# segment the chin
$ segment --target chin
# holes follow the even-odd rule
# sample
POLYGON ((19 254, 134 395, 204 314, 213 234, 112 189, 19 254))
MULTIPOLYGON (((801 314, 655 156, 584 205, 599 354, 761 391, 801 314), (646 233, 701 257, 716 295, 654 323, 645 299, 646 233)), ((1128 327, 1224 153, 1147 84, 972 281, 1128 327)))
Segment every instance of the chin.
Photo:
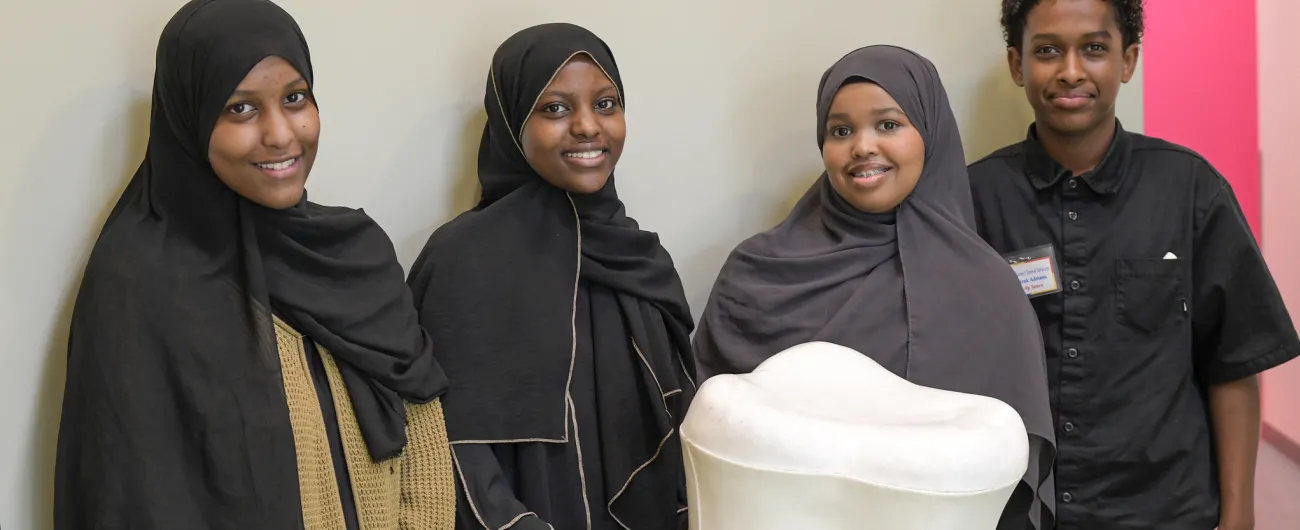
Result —
POLYGON ((887 207, 873 203, 873 204, 856 205, 855 208, 862 212, 870 214, 887 214, 895 208, 893 207, 887 207))
POLYGON ((1043 119, 1037 120, 1042 126, 1059 133, 1070 134, 1086 132, 1092 129, 1095 125, 1095 121, 1089 116, 1050 114, 1043 119))
POLYGON ((1053 108, 1048 108, 1036 115, 1036 121, 1041 127, 1045 127, 1059 133, 1072 134, 1088 132, 1096 128, 1099 124, 1104 123, 1104 119, 1100 119, 1091 113, 1075 113, 1063 112, 1053 108))
POLYGON ((576 176, 568 181, 570 185, 566 187, 569 191, 580 194, 590 194, 595 193, 604 188, 608 181, 610 175, 606 174, 602 176, 597 177, 593 176, 576 176))
POLYGON ((278 194, 267 197, 261 201, 255 201, 264 206, 271 209, 279 210, 283 210, 295 207, 301 202, 305 190, 300 189, 293 193, 278 194))

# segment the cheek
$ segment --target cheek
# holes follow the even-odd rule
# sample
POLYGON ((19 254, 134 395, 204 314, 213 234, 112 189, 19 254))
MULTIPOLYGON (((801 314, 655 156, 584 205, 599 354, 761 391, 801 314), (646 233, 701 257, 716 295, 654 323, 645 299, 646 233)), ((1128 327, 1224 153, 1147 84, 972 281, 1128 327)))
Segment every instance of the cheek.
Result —
POLYGON ((219 123, 214 129, 209 146, 209 163, 219 180, 229 188, 242 195, 255 183, 255 178, 249 173, 249 160, 257 145, 258 136, 254 127, 245 124, 219 123))
POLYGON ((838 172, 844 166, 847 159, 847 148, 840 142, 835 142, 825 141, 822 152, 822 156, 825 168, 828 172, 833 174, 838 172))
POLYGON ((257 145, 257 136, 254 129, 240 124, 220 123, 214 129, 210 140, 209 151, 209 162, 215 168, 232 168, 244 165, 257 145))
POLYGON ((1042 63, 1028 63, 1026 70, 1026 88, 1037 88, 1046 86, 1055 76, 1055 70, 1050 64, 1042 63))
POLYGON ((295 134, 299 142, 309 147, 314 147, 318 142, 320 134, 320 124, 318 111, 313 106, 295 115, 294 122, 294 126, 295 134))
POLYGON ((908 192, 914 187, 924 169, 925 159, 925 147, 923 139, 915 129, 908 129, 906 134, 891 143, 891 152, 888 156, 900 165, 900 175, 903 181, 902 183, 908 192))
POLYGON ((554 150, 557 144, 555 132, 561 130, 555 121, 535 121, 531 120, 524 126, 521 144, 525 157, 529 163, 536 166, 538 161, 548 159, 547 155, 554 150))
POLYGON ((626 122, 622 113, 618 113, 606 119, 604 129, 610 140, 611 149, 621 152, 623 146, 626 138, 626 122))
POLYGON ((1122 69, 1114 67, 1110 61, 1094 63, 1088 70, 1089 77, 1097 84, 1105 86, 1118 86, 1122 69))
POLYGON ((925 157, 925 145, 923 139, 915 129, 909 130, 910 136, 905 142, 906 157, 909 163, 915 166, 918 172, 923 169, 925 157))

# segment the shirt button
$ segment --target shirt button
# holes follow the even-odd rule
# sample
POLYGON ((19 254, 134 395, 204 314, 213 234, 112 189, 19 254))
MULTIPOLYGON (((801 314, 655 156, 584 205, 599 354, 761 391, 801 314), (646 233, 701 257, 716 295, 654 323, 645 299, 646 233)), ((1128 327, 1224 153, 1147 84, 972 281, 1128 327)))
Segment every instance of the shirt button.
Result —
POLYGON ((1064 492, 1061 497, 1062 501, 1068 503, 1072 502, 1073 498, 1072 494, 1068 492, 1064 492))
POLYGON ((1067 356, 1072 359, 1077 358, 1078 354, 1078 350, 1074 348, 1071 348, 1067 350, 1067 356))
POLYGON ((1068 215, 1071 220, 1077 220, 1078 216, 1079 215, 1075 212, 1069 212, 1068 215))
POLYGON ((1080 289, 1081 288, 1081 284, 1077 280, 1071 282, 1070 285, 1071 290, 1075 290, 1076 291, 1080 289))
POLYGON ((1077 188, 1078 184, 1077 179, 1075 178, 1071 178, 1068 182, 1071 189, 1077 188))
POLYGON ((1063 426, 1064 431, 1068 433, 1074 431, 1074 427, 1073 423, 1069 422, 1066 422, 1063 426))

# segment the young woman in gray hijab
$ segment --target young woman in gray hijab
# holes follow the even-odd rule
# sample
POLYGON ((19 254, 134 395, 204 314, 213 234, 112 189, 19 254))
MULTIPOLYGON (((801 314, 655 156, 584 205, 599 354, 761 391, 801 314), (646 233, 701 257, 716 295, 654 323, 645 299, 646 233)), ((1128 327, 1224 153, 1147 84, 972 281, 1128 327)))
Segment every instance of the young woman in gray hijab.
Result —
POLYGON ((827 169, 779 226, 744 241, 730 254, 715 285, 694 340, 701 380, 717 374, 750 372, 769 357, 789 347, 811 341, 832 342, 864 352, 886 368, 918 385, 997 398, 1018 410, 1030 434, 1031 456, 1026 476, 1005 509, 1000 528, 1051 528, 1055 503, 1051 473, 1055 447, 1042 342, 1032 308, 1010 267, 976 233, 967 173, 957 125, 937 71, 929 61, 910 51, 892 46, 871 46, 849 53, 823 75, 817 96, 817 140, 827 169))

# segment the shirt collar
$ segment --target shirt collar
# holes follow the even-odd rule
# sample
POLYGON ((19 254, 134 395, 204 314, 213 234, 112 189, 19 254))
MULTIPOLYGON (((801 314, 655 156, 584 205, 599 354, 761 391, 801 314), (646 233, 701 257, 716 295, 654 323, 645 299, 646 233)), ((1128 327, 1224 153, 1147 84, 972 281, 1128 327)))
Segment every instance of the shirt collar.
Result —
MULTIPOLYGON (((1117 118, 1115 133, 1107 152, 1099 164, 1092 170, 1079 176, 1093 191, 1104 195, 1113 194, 1118 188, 1124 176, 1130 151, 1131 134, 1124 130, 1117 118)), ((1036 189, 1042 190, 1054 186, 1063 178, 1070 176, 1071 172, 1051 157, 1037 140, 1036 124, 1030 126, 1025 145, 1025 165, 1031 182, 1036 189)))

